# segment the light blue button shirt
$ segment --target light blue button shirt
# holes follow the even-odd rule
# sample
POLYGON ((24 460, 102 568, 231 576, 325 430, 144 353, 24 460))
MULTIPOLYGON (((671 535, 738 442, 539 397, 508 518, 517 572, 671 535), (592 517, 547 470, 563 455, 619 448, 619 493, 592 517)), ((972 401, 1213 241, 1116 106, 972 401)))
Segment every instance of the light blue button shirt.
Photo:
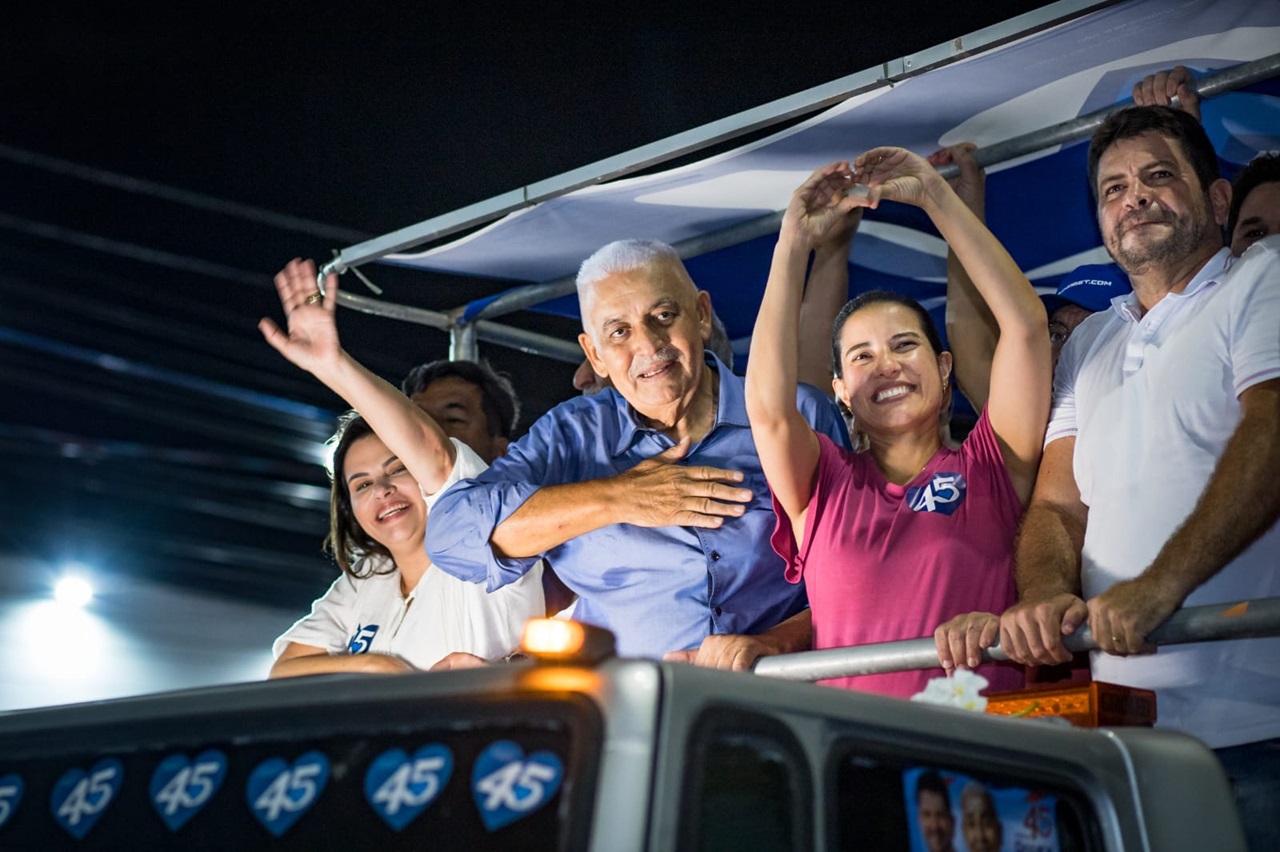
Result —
MULTIPOLYGON (((785 582, 783 563, 768 542, 776 520, 747 419, 743 381, 708 352, 705 359, 720 374, 718 408, 714 427, 690 451, 682 463, 738 470, 755 496, 741 517, 728 518, 718 530, 687 527, 646 528, 627 524, 610 525, 575 538, 543 554, 563 582, 580 596, 575 618, 610 629, 617 637, 620 655, 658 657, 667 651, 697 647, 708 634, 760 634, 807 606, 804 587, 785 582)), ((522 576, 540 558, 497 559, 488 545, 492 532, 542 486, 610 478, 673 446, 671 438, 643 425, 634 409, 611 388, 591 397, 577 397, 555 407, 477 479, 461 481, 439 498, 428 526, 426 547, 434 564, 449 574, 496 589, 522 576)), ((812 387, 801 385, 797 398, 798 408, 815 429, 847 448, 848 438, 843 420, 831 400, 812 387)))

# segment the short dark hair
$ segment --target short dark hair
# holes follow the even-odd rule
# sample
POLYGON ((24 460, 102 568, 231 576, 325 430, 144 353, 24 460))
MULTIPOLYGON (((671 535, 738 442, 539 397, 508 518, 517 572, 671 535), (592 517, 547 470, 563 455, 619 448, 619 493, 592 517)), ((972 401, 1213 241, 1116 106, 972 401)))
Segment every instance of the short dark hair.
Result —
POLYGON ((936 356, 944 350, 940 334, 928 311, 917 300, 889 290, 872 290, 861 294, 844 305, 835 320, 831 334, 833 376, 842 377, 841 332, 848 318, 858 311, 873 304, 884 303, 898 304, 911 310, 916 314, 924 333, 936 356))
POLYGON ((1207 192, 1209 187, 1220 175, 1216 152, 1200 122, 1184 111, 1165 106, 1130 106, 1111 113, 1095 131, 1092 137, 1088 153, 1088 174, 1091 192, 1096 200, 1098 189, 1097 184, 1100 159, 1107 150, 1118 141, 1133 138, 1147 132, 1154 132, 1176 141, 1198 177, 1202 191, 1207 192))
POLYGON ((409 397, 421 392, 434 382, 449 377, 456 377, 479 387, 489 435, 512 439, 517 426, 520 410, 520 405, 510 379, 504 374, 497 372, 487 361, 449 360, 437 360, 422 364, 412 369, 404 379, 401 386, 404 394, 409 397))
POLYGON ((1280 152, 1267 152, 1257 156, 1239 172, 1233 185, 1227 228, 1228 242, 1232 239, 1236 227, 1238 223, 1240 210, 1245 199, 1252 191, 1262 184, 1280 181, 1280 152))
POLYGON ((915 802, 919 804, 922 793, 927 792, 936 793, 942 797, 948 811, 952 808, 948 789, 940 774, 935 770, 930 769, 924 771, 918 776, 915 791, 915 802))
POLYGON ((351 410, 339 416, 335 433, 326 444, 331 449, 331 459, 327 467, 330 480, 330 527, 324 545, 344 573, 360 579, 375 573, 390 573, 395 570, 395 564, 389 564, 377 572, 369 565, 358 571, 355 566, 363 556, 374 554, 391 558, 389 551, 369 535, 360 525, 354 514, 348 486, 342 474, 345 457, 351 445, 362 438, 376 433, 357 411, 351 410))

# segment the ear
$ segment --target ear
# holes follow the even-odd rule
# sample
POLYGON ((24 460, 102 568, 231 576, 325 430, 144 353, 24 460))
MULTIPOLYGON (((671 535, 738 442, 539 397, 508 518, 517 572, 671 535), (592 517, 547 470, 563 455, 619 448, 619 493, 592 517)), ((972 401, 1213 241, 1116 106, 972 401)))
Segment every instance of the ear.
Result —
POLYGON ((832 386, 833 392, 837 400, 848 407, 848 400, 845 391, 845 386, 842 377, 837 376, 832 378, 832 386))
POLYGON ((594 372, 599 376, 604 377, 608 377, 608 371, 604 362, 600 357, 599 353, 591 336, 587 332, 583 332, 578 335, 578 340, 594 372))
POLYGON ((699 326, 702 340, 705 345, 710 339, 712 327, 711 316, 711 304, 709 292, 700 289, 697 294, 697 306, 699 321, 699 326))
POLYGON ((491 454, 494 459, 504 456, 507 452, 509 447, 510 441, 507 437, 495 435, 490 435, 490 444, 491 454))
POLYGON ((953 366, 953 357, 951 351, 944 351, 938 354, 938 363, 943 386, 944 390, 950 386, 949 382, 951 378, 953 366))
POLYGON ((1212 183, 1209 188, 1209 195, 1215 221, 1221 227, 1225 227, 1228 220, 1232 194, 1232 186, 1227 180, 1220 178, 1212 183))

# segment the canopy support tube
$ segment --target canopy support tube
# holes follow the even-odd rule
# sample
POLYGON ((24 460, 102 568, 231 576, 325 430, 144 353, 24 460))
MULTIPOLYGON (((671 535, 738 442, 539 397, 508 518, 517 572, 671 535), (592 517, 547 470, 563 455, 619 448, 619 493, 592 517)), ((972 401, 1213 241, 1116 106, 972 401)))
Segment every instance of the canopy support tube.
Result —
MULTIPOLYGON (((1017 158, 1056 145, 1066 144, 1091 135, 1111 113, 1132 103, 1127 101, 1058 124, 975 150, 974 155, 978 163, 985 167, 1017 158)), ((1226 69, 1192 82, 1201 99, 1206 99, 1268 79, 1280 73, 1280 54, 1273 54, 1262 58, 1226 69)), ((952 164, 939 169, 939 173, 948 178, 958 176, 958 167, 952 164)))
MULTIPOLYGON (((763 657, 756 661, 755 674, 786 680, 802 681, 935 668, 939 666, 934 640, 930 637, 917 639, 763 657)), ((1159 646, 1207 641, 1280 636, 1280 598, 1264 598, 1244 602, 1188 607, 1179 610, 1152 632, 1148 639, 1159 646)), ((1086 624, 1063 641, 1070 651, 1096 650, 1097 646, 1086 624)), ((997 644, 983 652, 984 663, 1009 659, 997 644)))

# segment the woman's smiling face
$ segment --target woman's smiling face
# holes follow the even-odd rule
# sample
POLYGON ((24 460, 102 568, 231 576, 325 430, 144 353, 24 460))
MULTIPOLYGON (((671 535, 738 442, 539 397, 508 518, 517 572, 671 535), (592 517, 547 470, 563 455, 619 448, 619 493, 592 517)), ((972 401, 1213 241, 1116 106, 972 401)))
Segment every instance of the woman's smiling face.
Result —
POLYGON ((347 450, 343 465, 342 478, 349 495, 353 513, 357 522, 367 534, 394 554, 408 547, 422 547, 426 526, 426 506, 417 483, 402 463, 375 434, 368 434, 354 441, 347 450))
POLYGON ((916 313, 909 307, 893 302, 873 302, 848 315, 840 332, 840 354, 841 376, 832 380, 836 394, 852 412, 859 428, 871 435, 892 435, 926 422, 936 425, 943 399, 945 377, 950 372, 950 353, 935 353, 916 313))

